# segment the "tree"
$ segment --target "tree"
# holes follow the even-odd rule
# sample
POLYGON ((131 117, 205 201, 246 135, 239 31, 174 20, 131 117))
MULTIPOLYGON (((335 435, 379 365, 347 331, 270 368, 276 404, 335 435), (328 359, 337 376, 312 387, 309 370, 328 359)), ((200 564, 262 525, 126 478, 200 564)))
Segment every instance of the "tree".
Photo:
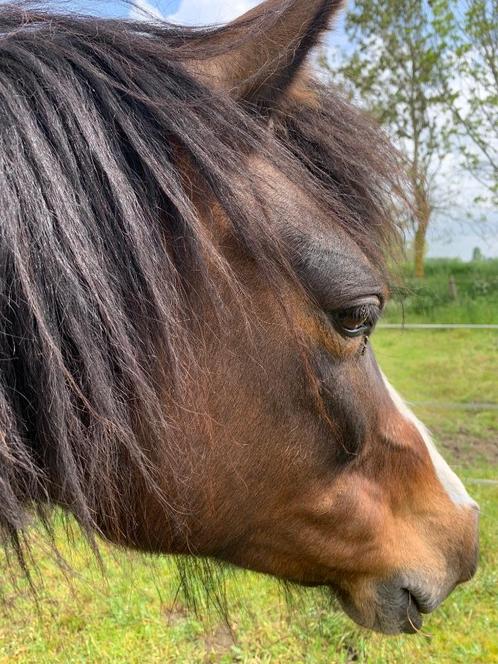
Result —
POLYGON ((472 261, 474 262, 478 262, 483 261, 484 258, 481 250, 480 247, 474 247, 472 255, 472 261))
POLYGON ((424 258, 427 232, 435 206, 435 191, 436 175, 449 148, 454 129, 442 91, 448 85, 443 81, 448 74, 445 62, 447 56, 446 45, 439 37, 442 33, 441 27, 451 18, 444 0, 435 0, 430 3, 424 0, 356 0, 346 18, 346 31, 355 49, 339 70, 380 123, 384 125, 401 147, 407 158, 413 197, 413 213, 410 221, 413 227, 415 271, 417 277, 424 277, 424 258))
POLYGON ((440 43, 451 47, 453 56, 451 66, 456 75, 452 80, 443 80, 443 90, 458 129, 460 140, 459 148, 463 166, 488 192, 488 199, 494 206, 498 206, 498 0, 447 0, 447 10, 451 17, 451 21, 438 26, 440 43))

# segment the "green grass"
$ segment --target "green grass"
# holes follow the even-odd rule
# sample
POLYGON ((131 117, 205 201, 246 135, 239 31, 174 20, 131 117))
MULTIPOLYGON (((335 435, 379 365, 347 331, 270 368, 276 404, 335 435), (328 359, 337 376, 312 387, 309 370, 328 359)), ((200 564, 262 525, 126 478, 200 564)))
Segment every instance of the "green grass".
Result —
MULTIPOLYGON (((74 571, 69 578, 62 573, 41 534, 34 537, 33 556, 40 562, 36 580, 39 590, 36 605, 22 575, 13 579, 3 576, 0 603, 0 664, 145 663, 149 664, 214 662, 335 664, 358 661, 373 664, 407 664, 413 662, 440 664, 498 663, 498 485, 473 483, 473 479, 498 479, 498 462, 491 462, 498 447, 498 411, 471 412, 416 406, 417 413, 422 416, 448 451, 470 491, 481 505, 481 565, 474 581, 456 590, 440 609, 427 619, 421 635, 389 638, 359 630, 317 591, 300 591, 289 604, 277 581, 248 572, 232 572, 226 578, 231 630, 214 610, 201 606, 198 617, 186 607, 172 559, 144 557, 101 545, 107 575, 103 577, 93 555, 77 532, 68 545, 61 523, 56 528, 60 549, 74 571)), ((498 403, 498 332, 464 330, 436 332, 378 330, 373 341, 381 365, 395 386, 411 401, 465 403, 479 401, 498 403)))
POLYGON ((414 404, 413 409, 444 443, 451 443, 452 436, 495 441, 498 454, 498 409, 470 411, 441 407, 445 404, 462 404, 482 403, 498 405, 498 331, 478 330, 379 330, 372 337, 377 358, 387 376, 406 399, 414 404))

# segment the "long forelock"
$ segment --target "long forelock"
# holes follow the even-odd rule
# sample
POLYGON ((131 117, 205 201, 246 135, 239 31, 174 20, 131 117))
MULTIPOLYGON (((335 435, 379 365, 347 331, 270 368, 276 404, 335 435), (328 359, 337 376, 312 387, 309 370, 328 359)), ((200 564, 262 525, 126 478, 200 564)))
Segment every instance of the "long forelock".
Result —
POLYGON ((185 158, 196 174, 199 187, 224 209, 233 234, 269 276, 290 268, 285 259, 285 248, 258 198, 248 200, 248 192, 257 190, 257 175, 246 172, 245 156, 257 151, 321 200, 373 261, 384 263, 384 249, 396 230, 390 212, 399 184, 397 158, 380 132, 337 94, 310 83, 319 103, 308 106, 290 100, 276 121, 273 138, 268 143, 268 127, 227 95, 207 89, 189 73, 187 44, 193 44, 198 58, 210 56, 209 31, 31 11, 21 4, 0 4, 0 257, 0 357, 0 523, 11 534, 24 525, 28 502, 57 502, 69 508, 88 531, 98 526, 94 515, 101 509, 112 515, 126 500, 115 484, 118 473, 124 486, 139 479, 156 488, 155 456, 173 437, 172 424, 164 410, 164 384, 179 399, 185 395, 195 339, 188 320, 205 295, 216 310, 220 279, 237 288, 236 279, 196 211, 180 165, 185 158))

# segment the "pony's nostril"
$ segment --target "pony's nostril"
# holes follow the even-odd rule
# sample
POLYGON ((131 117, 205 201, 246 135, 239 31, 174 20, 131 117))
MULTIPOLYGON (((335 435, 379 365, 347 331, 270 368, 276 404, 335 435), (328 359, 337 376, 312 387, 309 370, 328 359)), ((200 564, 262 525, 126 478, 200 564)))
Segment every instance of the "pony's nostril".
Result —
POLYGON ((477 570, 478 564, 479 550, 478 546, 476 546, 471 557, 465 561, 462 565, 459 578, 457 584, 465 583, 471 580, 474 576, 477 570))

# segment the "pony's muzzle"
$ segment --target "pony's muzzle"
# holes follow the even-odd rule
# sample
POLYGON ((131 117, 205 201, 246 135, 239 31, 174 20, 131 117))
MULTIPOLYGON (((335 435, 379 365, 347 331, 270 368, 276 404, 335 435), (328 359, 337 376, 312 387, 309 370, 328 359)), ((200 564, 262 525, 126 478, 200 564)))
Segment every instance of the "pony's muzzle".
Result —
POLYGON ((447 562, 447 571, 444 579, 432 579, 430 573, 416 573, 405 576, 403 590, 407 599, 407 609, 400 614, 401 631, 409 633, 418 631, 422 624, 422 614, 429 614, 438 608, 457 586, 472 579, 477 570, 479 554, 479 508, 477 503, 473 502, 464 508, 469 522, 469 526, 466 537, 458 544, 447 562))
POLYGON ((464 508, 469 522, 469 526, 466 537, 457 545, 455 550, 449 558, 447 565, 447 572, 444 580, 432 580, 430 573, 420 573, 412 575, 407 575, 403 589, 407 602, 406 610, 402 610, 399 617, 400 621, 401 631, 411 633, 418 631, 422 624, 422 614, 432 613, 453 591, 457 586, 472 579, 477 570, 479 553, 479 508, 477 503, 473 502, 464 508))
POLYGON ((464 508, 469 521, 466 535, 446 558, 446 572, 437 574, 426 565, 423 569, 399 573, 373 584, 370 592, 365 593, 364 587, 359 600, 353 593, 337 592, 344 611, 359 625, 385 634, 416 633, 421 629, 423 622, 423 615, 431 613, 438 608, 457 586, 470 580, 477 570, 479 551, 479 540, 478 533, 479 511, 477 503, 464 508))

